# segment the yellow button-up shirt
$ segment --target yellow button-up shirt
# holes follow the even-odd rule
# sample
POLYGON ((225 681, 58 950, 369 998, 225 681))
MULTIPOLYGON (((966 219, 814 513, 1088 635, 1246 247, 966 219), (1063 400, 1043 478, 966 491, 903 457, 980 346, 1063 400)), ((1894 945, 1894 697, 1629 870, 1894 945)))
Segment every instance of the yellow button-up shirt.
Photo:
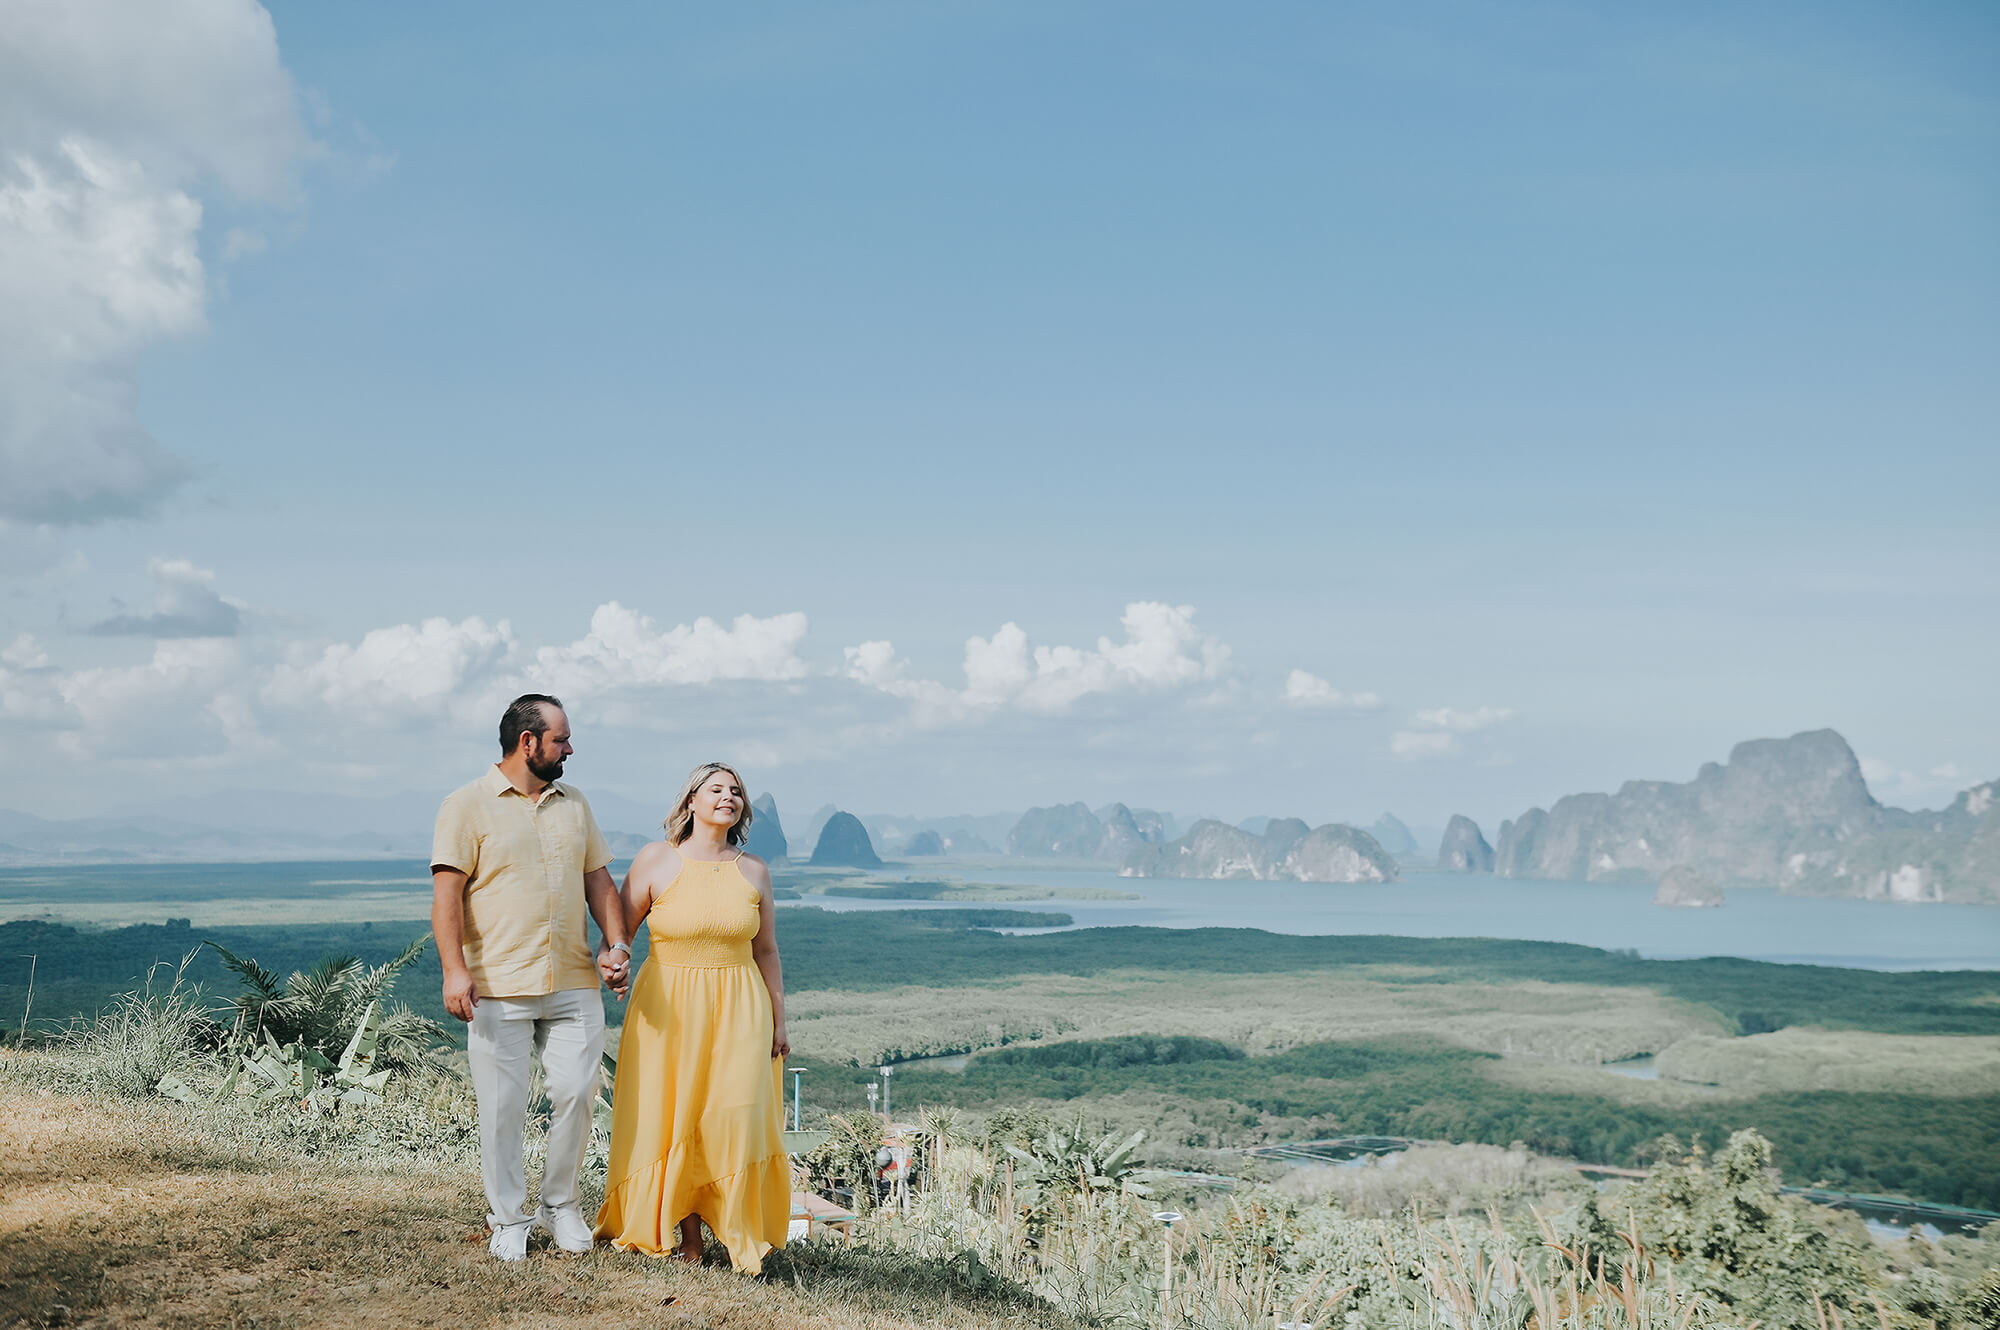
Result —
POLYGON ((598 986, 601 980, 588 944, 585 874, 607 866, 614 857, 583 795, 563 782, 550 783, 538 800, 521 795, 496 765, 480 778, 453 792, 441 805, 435 827, 432 865, 457 869, 467 875, 463 942, 464 958, 480 997, 525 997, 598 986))

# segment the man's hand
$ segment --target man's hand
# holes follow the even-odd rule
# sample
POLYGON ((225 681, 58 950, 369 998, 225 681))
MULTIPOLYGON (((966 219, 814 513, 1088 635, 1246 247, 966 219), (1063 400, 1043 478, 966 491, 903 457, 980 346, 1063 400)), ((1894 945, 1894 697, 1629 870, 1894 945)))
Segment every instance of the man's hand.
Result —
POLYGON ((601 944, 596 955, 598 968, 604 982, 621 1001, 629 992, 630 976, 629 952, 601 944))
POLYGON ((774 1036, 772 1046, 772 1058, 781 1060, 788 1057, 791 1051, 788 1035, 785 1026, 782 1022, 774 1026, 774 1036))
POLYGON ((448 1013, 462 1021, 471 1022, 478 999, 474 982, 468 970, 462 968, 445 974, 443 984, 443 1001, 448 1013))

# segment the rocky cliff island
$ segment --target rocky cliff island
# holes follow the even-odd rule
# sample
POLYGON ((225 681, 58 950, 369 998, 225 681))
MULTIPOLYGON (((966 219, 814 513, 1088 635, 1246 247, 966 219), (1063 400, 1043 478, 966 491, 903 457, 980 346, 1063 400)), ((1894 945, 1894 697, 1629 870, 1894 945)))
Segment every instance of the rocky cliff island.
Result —
POLYGON ((1437 866, 1440 871, 1467 873, 1492 873, 1494 868, 1495 855, 1476 823, 1462 815, 1454 815, 1447 826, 1439 850, 1437 866))
POLYGON ((753 800, 751 826, 745 845, 746 850, 763 858, 771 865, 782 865, 787 861, 789 848, 774 799, 768 792, 753 800))
POLYGON ((1941 812, 1910 812, 1881 805, 1870 795, 1854 753, 1839 733, 1822 730, 1737 744, 1726 764, 1706 763, 1691 782, 1629 781, 1615 794, 1575 794, 1501 825, 1495 867, 1500 876, 1588 881, 1654 881, 1676 864, 1722 885, 1773 886, 1790 893, 1917 901, 2000 902, 2000 781, 1968 789, 1941 812))
POLYGON ((1723 892, 1714 882, 1695 870, 1679 865, 1668 868, 1662 875, 1653 900, 1654 905, 1681 908, 1714 908, 1724 905, 1723 892))
POLYGON ((1396 862, 1368 833, 1337 823, 1310 829, 1298 818, 1272 819, 1260 836, 1214 820, 1201 820, 1183 837, 1168 844, 1143 846, 1131 852, 1121 870, 1121 876, 1306 881, 1336 883, 1391 882, 1400 877, 1396 862))
POLYGON ((836 811, 825 823, 810 861, 811 866, 840 866, 874 868, 882 865, 863 824, 850 813, 836 811))
POLYGON ((1120 863, 1139 846, 1162 843, 1165 839, 1162 815, 1149 809, 1133 810, 1117 802, 1094 811, 1080 801, 1072 804, 1033 808, 1023 815, 1008 835, 1007 852, 1011 855, 1029 857, 1100 859, 1120 863))

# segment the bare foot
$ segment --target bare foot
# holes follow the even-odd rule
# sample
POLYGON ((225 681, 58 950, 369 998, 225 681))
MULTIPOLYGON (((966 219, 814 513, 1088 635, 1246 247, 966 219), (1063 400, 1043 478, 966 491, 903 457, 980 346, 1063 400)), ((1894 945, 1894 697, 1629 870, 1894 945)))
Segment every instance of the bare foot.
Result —
POLYGON ((688 1216, 679 1223, 681 1242, 675 1252, 676 1257, 683 1262, 698 1265, 702 1260, 704 1249, 704 1236, 702 1224, 698 1216, 688 1216))

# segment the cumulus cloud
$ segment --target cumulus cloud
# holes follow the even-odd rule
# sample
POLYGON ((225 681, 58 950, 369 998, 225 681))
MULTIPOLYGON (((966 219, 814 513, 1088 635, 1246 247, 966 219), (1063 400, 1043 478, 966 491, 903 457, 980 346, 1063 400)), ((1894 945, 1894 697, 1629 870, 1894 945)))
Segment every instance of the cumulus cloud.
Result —
POLYGON ((314 701, 331 707, 378 706, 420 711, 441 709, 499 670, 514 652, 515 640, 507 620, 491 626, 475 615, 455 623, 443 617, 371 630, 355 644, 335 643, 304 664, 284 664, 275 669, 263 691, 268 700, 294 706, 314 701))
POLYGON ((1293 669, 1287 677, 1282 696, 1284 701, 1291 706, 1305 708, 1372 710, 1381 706, 1381 698, 1373 692, 1348 693, 1336 688, 1327 680, 1301 669, 1293 669))
MULTIPOLYGON (((507 698, 528 689, 554 691, 580 708, 592 735, 617 734, 628 763, 642 733, 668 733, 767 767, 802 761, 844 762, 936 717, 1070 715, 1089 697, 1164 695, 1192 704, 1228 686, 1229 649, 1200 628, 1191 608, 1143 602, 1128 606, 1119 630, 1088 645, 1036 643, 1014 623, 965 643, 963 679, 952 686, 917 676, 886 639, 847 647, 834 670, 806 654, 809 627, 802 613, 663 623, 613 601, 598 606, 581 636, 552 642, 524 640, 511 623, 474 616, 392 623, 332 640, 282 642, 271 634, 163 636, 216 611, 215 577, 183 560, 159 560, 152 566, 159 592, 155 604, 104 631, 150 632, 148 659, 76 668, 32 636, 0 643, 0 717, 44 733, 83 770, 123 770, 132 781, 181 768, 351 782, 410 775, 445 753, 457 760, 486 737, 507 698), (886 726, 856 708, 857 685, 910 705, 886 726), (724 706, 701 690, 729 687, 724 706)), ((1087 713, 1158 737, 1158 727, 1120 708, 1087 713)), ((1075 739, 1086 748, 1115 734, 1100 727, 1075 739)), ((107 639, 69 639, 70 649, 107 639)))
POLYGON ((218 594, 213 588, 214 571, 196 567, 190 561, 155 559, 149 563, 149 574, 156 588, 152 612, 112 616, 89 627, 88 632, 98 635, 126 635, 171 638, 224 637, 237 635, 241 626, 241 603, 218 594))
POLYGON ((542 648, 536 653, 534 674, 553 691, 571 690, 586 693, 633 686, 705 684, 728 680, 786 681, 804 677, 810 670, 797 653, 809 630, 806 615, 797 611, 764 618, 739 614, 727 629, 708 617, 662 630, 650 618, 613 601, 600 606, 593 614, 587 636, 567 646, 542 648))
POLYGON ((248 673, 237 645, 223 638, 158 641, 149 660, 136 666, 90 668, 66 674, 57 681, 55 691, 68 710, 66 744, 72 751, 95 757, 213 756, 225 752, 251 732, 251 706, 245 694, 248 673))
POLYGON ((1390 738, 1390 752, 1398 758, 1415 759, 1445 755, 1459 750, 1459 736, 1482 730, 1512 718, 1515 713, 1513 708, 1484 706, 1469 710, 1447 707, 1417 710, 1412 717, 1414 728, 1395 731, 1390 738))
POLYGON ((1872 793, 1885 803, 1908 806, 1931 807, 1949 804, 1957 793, 1974 783, 1970 774, 1954 762, 1939 763, 1920 773, 1878 758, 1862 757, 1859 761, 1861 772, 1872 793))
POLYGON ((73 710, 60 693, 60 678, 41 642, 31 634, 21 634, 0 653, 0 716, 10 724, 32 729, 59 728, 73 722, 73 710))
POLYGON ((137 358, 149 345, 199 330, 205 322, 206 280, 199 246, 204 190, 214 187, 237 199, 275 203, 290 195, 292 166, 308 146, 268 13, 251 0, 13 0, 0 27, 0 462, 10 481, 0 492, 0 521, 67 525, 144 514, 187 475, 187 467, 144 431, 134 409, 137 358))
POLYGON ((17 636, 9 646, 0 652, 0 665, 23 670, 43 669, 49 665, 49 658, 41 643, 34 635, 24 633, 17 636))
POLYGON ((1094 648, 1062 645, 1031 646, 1026 632, 1013 622, 1004 623, 991 637, 969 637, 963 653, 964 688, 954 689, 940 682, 909 678, 907 662, 897 657, 892 642, 878 639, 845 649, 846 677, 883 692, 915 702, 921 712, 934 718, 990 712, 1005 707, 1056 715, 1090 695, 1170 691, 1221 677, 1231 655, 1227 646, 1195 626, 1193 607, 1134 601, 1121 616, 1122 642, 1101 636, 1094 648))

